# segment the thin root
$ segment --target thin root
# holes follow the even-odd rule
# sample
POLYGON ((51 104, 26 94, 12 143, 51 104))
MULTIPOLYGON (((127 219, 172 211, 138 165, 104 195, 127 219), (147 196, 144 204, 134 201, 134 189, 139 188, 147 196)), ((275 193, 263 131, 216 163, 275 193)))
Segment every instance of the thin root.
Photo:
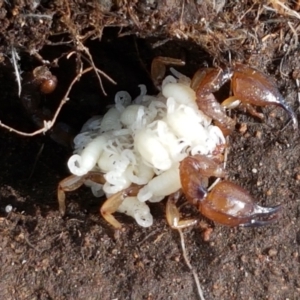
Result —
POLYGON ((55 123, 58 116, 61 110, 64 105, 69 99, 68 97, 74 84, 75 84, 82 75, 94 69, 93 67, 89 67, 84 70, 75 76, 75 77, 69 86, 67 91, 65 95, 62 99, 51 121, 45 121, 44 123, 44 127, 41 128, 31 133, 23 132, 15 129, 5 124, 3 124, 0 120, 0 127, 4 128, 10 131, 18 134, 24 136, 34 136, 41 133, 44 133, 51 129, 55 123))
MULTIPOLYGON (((300 83, 299 79, 295 79, 295 81, 297 89, 297 96, 298 102, 300 105, 300 83)), ((291 118, 281 130, 282 133, 291 123, 292 121, 291 118)), ((297 109, 299 112, 300 106, 297 109)))
POLYGON ((18 86, 18 95, 20 98, 22 88, 21 83, 20 67, 18 63, 18 62, 20 59, 20 58, 15 48, 13 46, 11 49, 11 61, 15 70, 15 73, 16 79, 18 86))
POLYGON ((203 291, 200 285, 199 279, 197 274, 195 270, 193 268, 188 258, 186 249, 185 244, 184 237, 183 233, 181 229, 177 229, 179 233, 180 237, 182 250, 184 259, 186 264, 192 273, 197 287, 197 291, 200 299, 202 300, 206 300, 205 299, 203 295, 203 291))

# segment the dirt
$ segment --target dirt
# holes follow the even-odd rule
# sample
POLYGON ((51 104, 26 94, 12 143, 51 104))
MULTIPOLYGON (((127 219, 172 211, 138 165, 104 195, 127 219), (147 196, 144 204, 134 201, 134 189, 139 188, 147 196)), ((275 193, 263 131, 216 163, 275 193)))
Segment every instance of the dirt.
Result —
MULTIPOLYGON (((141 228, 130 218, 120 214, 116 214, 118 220, 124 225, 121 232, 117 232, 100 217, 99 209, 104 200, 93 197, 89 189, 83 188, 67 194, 67 214, 62 218, 58 211, 56 192, 58 182, 69 175, 66 163, 73 150, 58 144, 50 138, 49 134, 32 137, 22 137, 1 128, 0 133, 0 299, 169 299, 198 299, 196 287, 192 274, 184 262, 178 233, 168 226, 165 219, 165 202, 150 205, 155 224, 149 228, 141 228), (6 213, 7 205, 12 205, 12 212, 6 213)), ((198 217, 202 225, 184 230, 184 236, 189 258, 198 276, 206 299, 266 299, 271 300, 300 299, 300 211, 299 207, 300 165, 299 161, 300 145, 299 132, 293 130, 286 112, 276 106, 261 109, 265 117, 264 121, 255 118, 241 110, 235 110, 230 114, 238 120, 237 130, 230 136, 227 169, 229 179, 247 189, 261 205, 272 206, 280 203, 284 206, 281 218, 271 225, 251 228, 230 228, 218 225, 204 218, 192 207, 185 208, 185 216, 198 217), (213 229, 208 241, 204 241, 205 233, 205 226, 213 229)), ((151 30, 147 28, 147 39, 141 39, 131 35, 118 38, 119 29, 105 29, 101 40, 88 40, 85 44, 89 49, 97 66, 118 82, 116 86, 103 79, 106 96, 102 93, 95 74, 84 75, 74 88, 67 103, 59 116, 59 120, 68 123, 78 132, 83 123, 91 116, 105 112, 106 105, 112 102, 117 91, 126 90, 134 96, 139 93, 138 84, 146 84, 150 93, 156 93, 148 71, 153 57, 161 55, 185 59, 186 66, 177 69, 190 77, 199 67, 211 66, 227 59, 227 54, 215 60, 207 45, 202 48, 191 40, 186 41, 167 39, 155 48, 159 39, 148 37, 151 30)), ((298 60, 300 50, 294 49, 283 56, 283 47, 279 46, 279 23, 275 23, 267 29, 275 35, 265 39, 258 51, 245 56, 253 44, 243 44, 240 55, 235 51, 232 55, 270 75, 289 104, 298 113, 299 99, 296 81, 300 67, 298 60)), ((37 129, 20 103, 13 69, 9 60, 5 57, 0 70, 0 121, 15 128, 30 132, 37 129)), ((75 54, 70 59, 62 58, 58 67, 50 69, 58 78, 58 88, 53 94, 45 97, 43 105, 54 111, 76 72, 75 54)), ((19 42, 30 49, 40 45, 42 58, 52 61, 71 48, 66 45, 46 46, 37 42, 46 41, 47 35, 42 29, 29 46, 24 41, 32 34, 19 25, 11 29, 9 37, 14 40, 12 32, 23 29, 19 42)), ((21 70, 29 73, 39 62, 24 52, 21 62, 21 70)), ((293 42, 293 34, 282 35, 285 43, 293 42)), ((39 7, 39 13, 48 13, 52 6, 43 5, 44 11, 39 7)), ((43 27, 51 26, 46 20, 43 27)), ((87 5, 81 4, 87 9, 92 9, 87 5)), ((252 24, 244 22, 249 28, 252 24)))
MULTIPOLYGON (((57 144, 47 136, 23 137, 1 130, 0 164, 2 168, 0 179, 1 238, 0 242, 1 254, 0 299, 197 299, 196 287, 191 272, 184 263, 178 233, 167 226, 164 215, 165 203, 151 205, 155 221, 151 228, 141 228, 130 218, 120 215, 116 216, 125 226, 118 235, 99 215, 99 208, 103 200, 93 198, 89 190, 82 188, 67 195, 67 215, 63 218, 59 215, 56 197, 57 183, 69 174, 65 164, 72 151, 57 144), (13 209, 9 214, 5 212, 6 205, 12 205, 13 209)), ((229 179, 248 189, 260 204, 268 206, 282 203, 284 208, 281 218, 270 226, 251 228, 226 228, 205 219, 206 224, 213 228, 209 241, 203 241, 203 230, 199 226, 184 231, 187 250, 192 264, 197 272, 206 299, 300 299, 299 264, 300 227, 299 214, 299 192, 300 178, 299 156, 300 144, 298 132, 294 132, 285 112, 279 108, 270 107, 263 109, 265 121, 258 120, 241 111, 232 113, 238 120, 237 130, 230 138, 230 150, 227 168, 229 179)), ((147 51, 147 42, 130 37, 102 45, 101 58, 103 65, 113 65, 109 73, 118 83, 117 87, 105 82, 110 102, 116 90, 125 89, 132 93, 138 93, 137 84, 146 82, 149 90, 153 90, 147 71, 140 65, 142 60, 147 67, 153 56, 170 53, 170 47, 174 56, 184 53, 186 57, 194 57, 187 60, 187 67, 179 70, 189 75, 204 61, 210 63, 209 56, 196 58, 195 53, 199 49, 184 43, 174 43, 168 44, 156 51, 147 51), (125 53, 115 59, 114 52, 121 44, 125 53)), ((103 99, 95 77, 91 75, 79 83, 70 97, 74 102, 68 104, 62 113, 63 119, 78 127, 90 116, 103 110, 103 103, 93 100, 96 94, 103 99), (80 97, 87 99, 84 103, 77 98, 80 90, 80 97)), ((4 68, 1 79, 1 121, 29 131, 35 128, 30 119, 22 109, 13 76, 6 76, 11 71, 4 68)), ((279 87, 292 107, 297 108, 297 95, 294 80, 276 80, 279 87)), ((63 88, 67 88, 62 78, 66 76, 61 67, 56 73, 63 88)), ((188 214, 204 219, 193 209, 189 209, 188 214)), ((294 59, 290 56, 285 65, 293 65, 294 59)), ((91 44, 92 50, 99 44, 91 44)))

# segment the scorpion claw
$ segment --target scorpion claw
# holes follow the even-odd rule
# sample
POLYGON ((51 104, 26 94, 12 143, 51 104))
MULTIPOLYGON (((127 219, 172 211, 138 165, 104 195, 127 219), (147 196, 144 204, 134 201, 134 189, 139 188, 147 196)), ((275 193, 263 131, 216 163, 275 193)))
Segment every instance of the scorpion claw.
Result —
POLYGON ((234 72, 232 79, 232 87, 234 95, 239 99, 243 100, 247 104, 259 106, 276 105, 281 107, 287 112, 291 119, 293 123, 293 129, 296 130, 298 129, 298 123, 297 118, 295 113, 292 109, 287 103, 279 91, 274 82, 269 79, 266 75, 259 71, 241 64, 237 64, 235 67, 234 72))
POLYGON ((231 133, 235 126, 235 121, 226 115, 224 107, 227 107, 233 104, 235 106, 242 102, 252 115, 262 118, 262 116, 251 107, 252 105, 262 107, 270 105, 274 105, 282 107, 289 115, 293 123, 293 129, 298 130, 298 121, 295 113, 285 100, 276 86, 268 76, 257 70, 241 64, 236 64, 232 70, 229 69, 224 71, 211 68, 198 70, 194 76, 191 83, 191 88, 195 90, 197 99, 196 100, 198 107, 207 115, 212 118, 221 129, 226 136, 231 133), (229 79, 231 79, 231 83, 233 96, 228 99, 221 106, 213 94, 229 79))
POLYGON ((259 206, 247 191, 241 187, 231 182, 224 180, 226 181, 219 182, 212 190, 205 199, 199 202, 199 209, 203 215, 214 221, 227 226, 259 226, 268 224, 278 219, 281 208, 281 205, 273 207, 263 207, 259 206))
POLYGON ((254 227, 267 225, 278 219, 281 213, 282 207, 282 205, 278 205, 273 207, 262 207, 256 204, 255 211, 259 211, 251 216, 251 220, 239 225, 241 227, 254 227))
POLYGON ((281 103, 281 105, 286 111, 290 117, 292 121, 293 125, 293 129, 296 131, 298 128, 298 122, 295 112, 288 106, 284 103, 281 103))
POLYGON ((182 189, 188 200, 191 204, 198 206, 199 211, 206 217, 220 224, 231 226, 243 226, 245 227, 266 225, 278 219, 282 206, 266 207, 259 206, 248 192, 238 185, 226 180, 220 182, 215 185, 209 193, 207 193, 202 181, 203 178, 212 176, 219 177, 224 177, 225 173, 222 167, 215 162, 202 155, 196 155, 194 156, 185 158, 180 165, 180 172, 182 189))

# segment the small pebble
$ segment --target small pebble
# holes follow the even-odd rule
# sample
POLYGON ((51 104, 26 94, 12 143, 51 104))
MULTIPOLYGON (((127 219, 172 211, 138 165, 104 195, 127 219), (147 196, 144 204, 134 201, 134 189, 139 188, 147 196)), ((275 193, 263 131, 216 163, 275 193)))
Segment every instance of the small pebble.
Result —
POLYGON ((261 139, 262 135, 262 132, 260 131, 256 131, 255 136, 259 139, 261 139))
POLYGON ((273 257, 277 255, 277 250, 273 248, 271 248, 270 250, 269 248, 268 255, 271 257, 273 257))
POLYGON ((118 250, 117 249, 113 249, 112 252, 113 255, 117 255, 118 254, 118 250))
POLYGON ((5 212, 8 213, 9 213, 13 210, 13 206, 11 205, 7 205, 5 208, 5 212))
POLYGON ((241 123, 239 128, 239 132, 243 134, 247 131, 247 124, 245 123, 241 123))
POLYGON ((271 190, 270 188, 266 193, 267 196, 271 196, 273 192, 272 188, 271 190))
POLYGON ((203 240, 207 242, 210 240, 210 236, 213 231, 213 228, 207 228, 203 233, 203 240))

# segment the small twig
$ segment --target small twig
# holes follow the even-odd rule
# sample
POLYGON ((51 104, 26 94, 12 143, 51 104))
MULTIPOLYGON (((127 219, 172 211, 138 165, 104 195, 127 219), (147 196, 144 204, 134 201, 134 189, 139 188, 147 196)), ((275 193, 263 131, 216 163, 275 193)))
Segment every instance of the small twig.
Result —
POLYGON ((15 48, 13 46, 11 49, 11 60, 13 64, 13 66, 15 70, 16 79, 18 86, 18 95, 20 98, 22 88, 21 83, 21 79, 19 66, 17 62, 20 58, 15 48))
POLYGON ((25 136, 34 136, 38 134, 47 132, 48 130, 52 128, 61 110, 64 105, 69 99, 68 97, 71 90, 73 86, 83 74, 95 69, 93 67, 89 67, 84 70, 75 76, 75 77, 69 86, 67 91, 65 95, 62 99, 51 121, 44 121, 44 127, 41 128, 31 133, 28 133, 17 130, 9 126, 4 124, 0 121, 0 127, 4 128, 10 131, 10 132, 14 132, 20 135, 25 136))
POLYGON ((195 270, 193 268, 188 258, 186 249, 185 244, 184 238, 182 230, 178 228, 177 230, 178 230, 180 236, 182 252, 183 252, 183 256, 186 264, 192 273, 196 284, 199 297, 201 300, 205 300, 204 296, 203 295, 203 291, 200 285, 199 279, 197 274, 195 270))
POLYGON ((184 27, 183 20, 185 5, 185 0, 182 0, 181 14, 180 17, 179 26, 182 30, 184 27))
POLYGON ((250 8, 245 11, 239 18, 238 16, 238 23, 241 23, 242 19, 250 12, 252 11, 255 4, 256 3, 253 3, 250 8))
POLYGON ((43 251, 39 249, 30 242, 28 238, 27 238, 25 234, 24 235, 24 239, 28 245, 34 249, 38 252, 40 253, 43 252, 43 251))
POLYGON ((48 15, 44 14, 46 15, 38 14, 23 14, 22 16, 25 18, 34 18, 43 19, 47 19, 52 20, 53 18, 54 13, 48 15))
MULTIPOLYGON (((97 68, 96 67, 92 56, 90 53, 89 49, 85 46, 83 45, 83 41, 88 38, 89 38, 92 33, 92 32, 88 33, 84 36, 80 36, 80 35, 77 31, 76 27, 71 18, 71 11, 68 0, 65 0, 66 8, 66 13, 64 17, 64 21, 67 26, 68 27, 75 45, 77 46, 76 48, 79 52, 87 54, 87 58, 85 58, 92 67, 95 72, 99 82, 101 88, 103 93, 105 96, 107 95, 104 89, 100 75, 104 76, 105 77, 113 83, 115 84, 117 83, 106 74, 102 71, 97 68)), ((84 57, 82 54, 80 56, 84 57)))
POLYGON ((208 192, 212 190, 217 184, 218 183, 221 181, 221 178, 217 178, 207 189, 208 192))
POLYGON ((50 65, 50 62, 48 60, 44 60, 42 56, 36 51, 31 54, 44 65, 50 65))
MULTIPOLYGON (((296 84, 297 88, 297 96, 298 102, 300 105, 300 83, 299 79, 295 79, 296 84)), ((280 131, 282 132, 291 124, 292 120, 290 119, 286 124, 280 131)), ((300 106, 296 109, 299 110, 300 106)))
POLYGON ((152 231, 141 241, 136 245, 140 246, 142 244, 148 239, 152 236, 159 232, 161 230, 159 229, 152 231))
POLYGON ((296 49, 298 46, 298 37, 297 30, 292 26, 291 22, 287 22, 287 23, 291 30, 294 36, 294 44, 293 49, 296 49))
POLYGON ((152 48, 154 49, 163 45, 171 40, 170 38, 165 38, 167 39, 160 40, 152 44, 152 48))
MULTIPOLYGON (((275 11, 280 14, 282 12, 278 11, 281 9, 286 15, 300 19, 300 17, 299 13, 298 13, 284 4, 284 3, 279 0, 271 0, 270 3, 272 4, 275 11)), ((268 6, 264 5, 264 8, 266 9, 270 8, 268 6)))
POLYGON ((131 19, 138 29, 142 28, 141 27, 141 25, 138 18, 136 14, 134 14, 134 11, 131 3, 129 2, 131 1, 127 1, 130 3, 128 4, 126 0, 127 11, 131 19))
MULTIPOLYGON (((81 54, 82 58, 88 62, 88 63, 92 65, 95 72, 98 78, 100 78, 97 74, 99 73, 101 75, 111 82, 111 83, 116 84, 118 83, 115 81, 104 72, 99 69, 95 66, 93 61, 90 61, 90 59, 81 54)), ((106 95, 104 90, 103 89, 102 85, 101 85, 103 93, 106 95)))
MULTIPOLYGON (((102 91, 105 96, 107 96, 106 92, 105 92, 101 78, 99 74, 98 70, 95 65, 92 57, 88 49, 89 48, 86 48, 82 43, 81 45, 83 50, 86 54, 88 56, 90 65, 92 66, 95 72, 97 77, 102 91)), ((113 81, 112 78, 111 80, 113 81)))

